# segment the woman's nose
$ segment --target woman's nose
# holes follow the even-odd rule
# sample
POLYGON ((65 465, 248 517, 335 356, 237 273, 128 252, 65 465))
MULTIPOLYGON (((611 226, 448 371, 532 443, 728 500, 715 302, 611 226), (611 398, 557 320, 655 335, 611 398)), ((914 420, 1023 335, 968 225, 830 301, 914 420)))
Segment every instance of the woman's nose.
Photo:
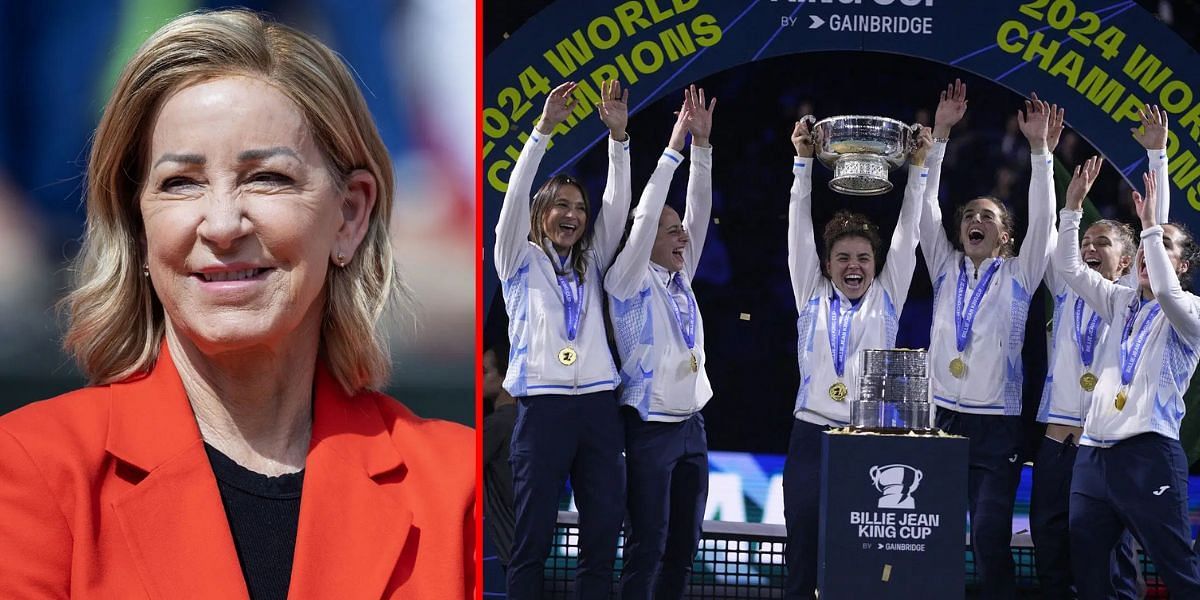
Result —
POLYGON ((240 199, 235 194, 214 192, 206 196, 202 203, 203 204, 201 221, 197 229, 197 234, 205 241, 219 248, 229 248, 240 238, 248 233, 249 223, 245 216, 240 199))

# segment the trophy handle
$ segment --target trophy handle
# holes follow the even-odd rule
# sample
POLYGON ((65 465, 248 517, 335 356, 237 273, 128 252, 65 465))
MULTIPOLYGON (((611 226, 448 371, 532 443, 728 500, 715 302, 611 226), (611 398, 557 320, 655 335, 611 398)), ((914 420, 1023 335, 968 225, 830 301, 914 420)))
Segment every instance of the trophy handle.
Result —
POLYGON ((818 120, 812 114, 802 116, 799 120, 802 123, 806 123, 808 126, 810 134, 812 137, 814 149, 820 147, 821 143, 815 130, 814 126, 818 120))
POLYGON ((914 123, 908 126, 909 133, 906 154, 910 156, 914 152, 918 145, 918 141, 923 127, 921 123, 914 123))

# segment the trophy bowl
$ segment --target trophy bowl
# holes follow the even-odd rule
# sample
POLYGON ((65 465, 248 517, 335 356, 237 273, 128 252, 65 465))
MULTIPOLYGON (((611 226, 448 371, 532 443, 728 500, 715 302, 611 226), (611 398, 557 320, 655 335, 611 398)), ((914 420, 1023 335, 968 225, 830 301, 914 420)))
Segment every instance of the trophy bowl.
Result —
MULTIPOLYGON (((921 125, 909 125, 897 120, 879 116, 845 115, 827 118, 816 122, 812 128, 816 157, 826 166, 834 170, 834 176, 829 184, 830 188, 839 193, 858 196, 880 195, 894 188, 888 177, 889 171, 902 166, 916 144, 921 125)), ((815 117, 807 116, 803 119, 815 121, 815 117)))

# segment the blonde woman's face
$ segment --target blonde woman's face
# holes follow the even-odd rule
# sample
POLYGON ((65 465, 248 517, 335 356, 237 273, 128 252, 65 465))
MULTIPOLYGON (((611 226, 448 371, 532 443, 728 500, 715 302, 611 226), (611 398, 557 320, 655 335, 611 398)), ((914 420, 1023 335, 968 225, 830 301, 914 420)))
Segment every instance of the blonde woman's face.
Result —
POLYGON ((275 88, 255 78, 235 76, 203 82, 180 90, 164 102, 153 128, 148 165, 139 202, 144 223, 149 266, 154 288, 176 333, 207 353, 287 345, 299 336, 319 335, 327 268, 340 250, 349 258, 355 248, 337 249, 346 220, 343 195, 328 169, 297 106, 275 88))

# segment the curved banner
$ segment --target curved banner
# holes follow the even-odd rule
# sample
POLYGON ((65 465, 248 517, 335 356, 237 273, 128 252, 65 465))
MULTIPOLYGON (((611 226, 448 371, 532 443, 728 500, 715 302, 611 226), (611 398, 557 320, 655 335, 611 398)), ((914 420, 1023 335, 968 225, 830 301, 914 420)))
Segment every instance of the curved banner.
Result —
MULTIPOLYGON (((631 90, 631 114, 685 85, 734 66, 786 54, 819 51, 863 51, 909 55, 956 67, 1000 84, 1025 97, 1032 91, 1066 108, 1069 126, 1096 148, 1129 179, 1144 167, 1145 153, 1130 137, 1129 128, 1137 124, 1137 108, 1149 102, 1161 105, 1170 114, 1169 158, 1175 219, 1200 231, 1200 67, 1195 50, 1131 0, 1035 0, 1023 3, 992 0, 635 0, 618 3, 559 0, 533 17, 485 59, 482 126, 483 127, 484 249, 490 266, 495 224, 512 167, 541 110, 547 92, 562 81, 578 81, 580 101, 571 117, 559 127, 541 167, 545 176, 568 168, 607 133, 595 112, 600 80, 616 77, 631 90)), ((485 298, 491 298, 496 286, 494 269, 484 265, 485 298)))

